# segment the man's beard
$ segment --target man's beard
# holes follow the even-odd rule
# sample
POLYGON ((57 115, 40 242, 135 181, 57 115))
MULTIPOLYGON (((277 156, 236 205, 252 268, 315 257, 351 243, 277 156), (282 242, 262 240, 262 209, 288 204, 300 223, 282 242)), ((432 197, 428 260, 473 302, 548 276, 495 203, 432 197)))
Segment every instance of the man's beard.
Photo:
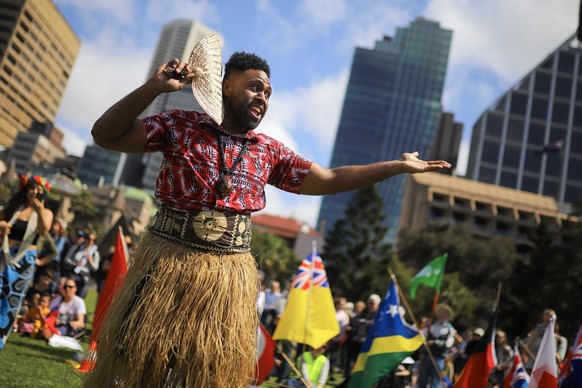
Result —
POLYGON ((253 100, 249 100, 245 103, 237 104, 238 106, 234 107, 233 104, 234 104, 231 100, 227 98, 225 102, 225 109, 229 110, 234 117, 237 125, 244 132, 248 132, 249 130, 253 130, 258 127, 264 116, 264 111, 260 118, 257 120, 251 116, 249 108, 254 105, 253 100))

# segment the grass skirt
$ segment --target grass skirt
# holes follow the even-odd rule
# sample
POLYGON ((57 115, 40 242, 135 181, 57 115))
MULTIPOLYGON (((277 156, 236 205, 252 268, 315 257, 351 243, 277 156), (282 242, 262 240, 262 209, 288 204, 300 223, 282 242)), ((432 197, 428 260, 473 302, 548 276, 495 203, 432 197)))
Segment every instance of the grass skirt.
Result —
POLYGON ((111 387, 115 386, 134 387, 248 387, 254 373, 256 362, 256 333, 258 322, 256 303, 258 284, 256 264, 250 253, 222 255, 198 251, 146 232, 132 256, 126 279, 113 301, 99 336, 96 366, 85 382, 85 387, 111 387))

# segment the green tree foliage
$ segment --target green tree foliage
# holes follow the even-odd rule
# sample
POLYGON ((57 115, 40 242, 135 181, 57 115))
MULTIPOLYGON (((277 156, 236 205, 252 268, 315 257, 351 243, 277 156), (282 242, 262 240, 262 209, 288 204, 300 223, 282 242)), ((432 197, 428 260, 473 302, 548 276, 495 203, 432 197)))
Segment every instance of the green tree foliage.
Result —
POLYGON ((82 189, 78 194, 71 198, 71 211, 75 213, 76 216, 81 215, 87 218, 93 217, 97 213, 97 209, 92 201, 92 193, 86 189, 82 189))
POLYGON ((265 274, 265 282, 272 280, 279 280, 284 286, 285 282, 290 281, 293 274, 300 264, 300 261, 295 254, 286 241, 280 237, 271 233, 262 232, 257 230, 253 230, 251 244, 251 254, 255 257, 259 267, 265 274))
MULTIPOLYGON (((421 231, 407 230, 402 230, 399 237, 398 254, 401 261, 411 266, 415 273, 431 260, 447 251, 448 257, 445 275, 442 286, 440 300, 450 304, 455 308, 458 318, 469 321, 475 316, 488 318, 496 296, 497 286, 500 281, 507 282, 511 275, 518 258, 515 252, 514 244, 509 240, 500 238, 488 239, 483 239, 473 236, 470 229, 446 226, 431 226, 421 231)), ((422 311, 432 305, 432 296, 435 292, 429 289, 428 296, 426 291, 421 292, 417 298, 421 300, 414 305, 422 311)))
POLYGON ((571 339, 582 322, 582 223, 568 223, 561 228, 542 223, 532 237, 535 247, 530 256, 530 264, 518 266, 509 290, 509 301, 507 309, 512 312, 514 319, 507 323, 514 332, 525 336, 536 322, 540 313, 547 308, 554 309, 558 316, 558 320, 562 334, 571 339))
POLYGON ((371 293, 384 294, 389 284, 388 267, 391 263, 391 246, 385 239, 388 228, 384 225, 383 202, 375 186, 368 186, 357 191, 352 200, 346 207, 344 218, 337 221, 326 237, 325 252, 322 256, 324 260, 328 276, 334 295, 342 295, 351 300, 365 299, 371 293))

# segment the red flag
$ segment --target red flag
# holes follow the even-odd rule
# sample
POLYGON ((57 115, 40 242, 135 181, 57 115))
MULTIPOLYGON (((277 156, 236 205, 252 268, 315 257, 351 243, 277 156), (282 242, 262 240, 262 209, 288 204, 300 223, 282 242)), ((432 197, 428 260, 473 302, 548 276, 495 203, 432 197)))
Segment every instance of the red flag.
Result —
POLYGON ((257 358, 257 363, 255 375, 256 381, 256 385, 260 385, 263 381, 267 380, 270 373, 274 366, 274 359, 275 343, 271 336, 264 326, 259 323, 258 335, 257 358))
POLYGON ((496 326, 497 312, 494 312, 489 325, 484 335, 476 346, 475 351, 469 358, 458 379, 454 384, 454 388, 477 388, 481 387, 488 388, 488 378, 491 370, 495 367, 497 363, 494 343, 496 326))
POLYGON ((116 290, 120 287, 124 280, 127 270, 127 266, 128 250, 123 233, 121 228, 119 228, 115 250, 112 259, 110 268, 103 288, 99 297, 95 313, 95 317, 92 328, 91 340, 96 341, 104 318, 109 308, 113 296, 116 290))
POLYGON ((545 330, 538 352, 531 375, 531 378, 529 386, 531 388, 553 388, 557 387, 556 346, 554 336, 555 320, 555 316, 552 316, 545 330))

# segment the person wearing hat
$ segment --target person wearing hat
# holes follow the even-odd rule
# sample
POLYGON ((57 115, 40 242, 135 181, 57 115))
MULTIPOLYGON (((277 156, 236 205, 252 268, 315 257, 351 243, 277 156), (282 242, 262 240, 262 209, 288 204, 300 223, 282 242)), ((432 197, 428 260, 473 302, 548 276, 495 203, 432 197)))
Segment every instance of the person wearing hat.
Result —
POLYGON ((454 344, 456 331, 450 322, 454 313, 452 308, 446 304, 438 304, 435 312, 436 322, 431 323, 425 330, 424 334, 427 340, 428 345, 440 371, 436 371, 434 366, 427 353, 424 355, 418 380, 418 387, 440 388, 442 384, 439 375, 444 369, 447 355, 454 344))
POLYGON ((398 160, 380 162, 365 166, 352 166, 328 169, 306 159, 267 134, 254 131, 266 115, 272 92, 269 64, 257 55, 241 52, 234 53, 226 64, 223 78, 219 39, 214 33, 196 45, 188 63, 175 59, 161 65, 146 82, 114 105, 97 120, 92 129, 94 142, 107 149, 128 153, 161 152, 164 156, 154 194, 161 203, 160 209, 134 251, 126 280, 113 301, 99 340, 99 350, 94 371, 87 379, 86 386, 105 386, 117 384, 128 386, 158 386, 163 385, 247 387, 254 373, 257 325, 256 301, 258 286, 256 263, 250 253, 251 228, 250 214, 265 208, 265 186, 269 184, 288 192, 307 195, 319 195, 343 192, 366 186, 401 173, 416 173, 451 168, 446 161, 422 161, 417 153, 406 153, 398 160), (191 83, 195 98, 206 113, 182 110, 174 110, 143 118, 138 117, 158 96, 180 90, 191 83))
POLYGON ((14 322, 20 310, 28 289, 33 279, 37 259, 36 244, 39 236, 47 234, 52 224, 53 218, 53 213, 45 207, 45 195, 50 191, 50 184, 43 176, 20 176, 18 191, 8 199, 6 206, 0 212, 0 233, 2 244, 2 249, 0 253, 0 350, 2 349, 9 335, 12 331, 14 322))

